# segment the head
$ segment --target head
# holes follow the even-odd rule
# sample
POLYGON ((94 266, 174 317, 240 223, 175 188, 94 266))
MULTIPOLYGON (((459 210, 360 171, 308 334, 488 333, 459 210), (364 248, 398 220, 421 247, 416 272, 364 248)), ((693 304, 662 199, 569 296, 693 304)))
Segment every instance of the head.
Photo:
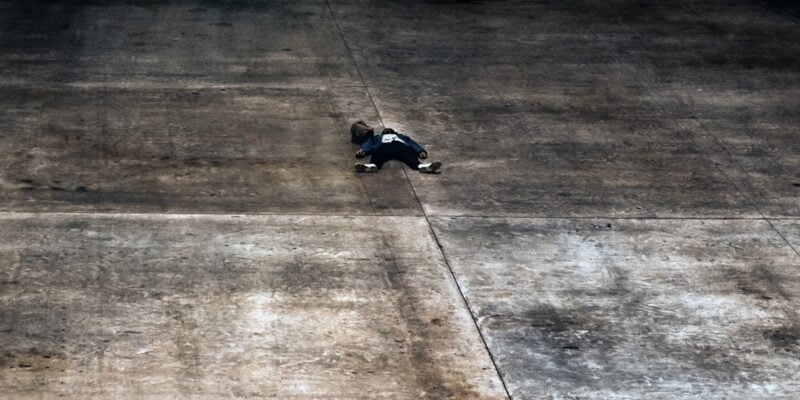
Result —
POLYGON ((350 131, 351 133, 351 142, 357 144, 361 145, 374 136, 374 129, 368 125, 363 121, 357 121, 351 125, 350 131))

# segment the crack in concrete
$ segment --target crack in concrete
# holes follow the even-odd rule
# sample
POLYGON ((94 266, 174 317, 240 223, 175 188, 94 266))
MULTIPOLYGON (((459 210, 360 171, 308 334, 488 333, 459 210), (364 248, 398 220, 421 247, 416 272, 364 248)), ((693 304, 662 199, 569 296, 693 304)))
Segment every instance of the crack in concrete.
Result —
MULTIPOLYGON (((715 163, 706 150, 695 139, 690 130, 678 122, 670 119, 674 127, 681 131, 687 132, 686 138, 694 145, 706 160, 711 163, 714 167, 730 184, 734 186, 739 193, 752 207, 760 216, 759 218, 747 218, 745 219, 762 220, 768 223, 775 233, 777 233, 788 247, 800 257, 800 253, 773 224, 770 220, 756 204, 744 191, 739 184, 726 173, 717 162, 715 163)), ((651 89, 646 85, 637 76, 633 75, 629 78, 634 80, 643 91, 653 102, 657 111, 663 119, 668 119, 666 111, 661 104, 658 103, 656 98, 651 89)), ((586 32, 595 38, 597 42, 602 43, 607 49, 613 65, 618 66, 622 64, 610 46, 602 40, 596 32, 590 30, 586 32)), ((706 134, 712 137, 730 155, 729 149, 723 145, 716 135, 706 130, 706 134)), ((741 165, 735 161, 734 157, 730 157, 731 161, 736 167, 741 168, 741 165)), ((673 218, 676 219, 689 219, 687 218, 673 218)))
MULTIPOLYGON (((407 169, 404 165, 402 168, 404 176, 425 219, 428 228, 434 240, 447 267, 460 296, 469 313, 481 341, 490 359, 496 374, 503 387, 504 392, 509 399, 512 399, 510 392, 493 354, 490 349, 471 307, 468 300, 464 294, 463 290, 457 279, 450 262, 436 233, 432 226, 428 215, 419 197, 415 188, 408 175, 407 169)), ((326 0, 326 5, 335 24, 340 37, 346 48, 350 56, 375 111, 376 115, 382 126, 386 127, 379 110, 369 89, 369 87, 360 69, 357 61, 344 35, 340 25, 333 11, 329 1, 326 0)))

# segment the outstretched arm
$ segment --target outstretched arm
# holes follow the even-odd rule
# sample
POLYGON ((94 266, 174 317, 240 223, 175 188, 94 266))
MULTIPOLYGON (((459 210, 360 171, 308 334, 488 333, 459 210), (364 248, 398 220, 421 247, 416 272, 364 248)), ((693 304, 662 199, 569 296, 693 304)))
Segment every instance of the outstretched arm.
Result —
POLYGON ((381 141, 381 135, 376 135, 378 136, 374 136, 364 143, 362 144, 360 149, 356 153, 356 157, 362 157, 366 156, 370 154, 380 145, 381 141))

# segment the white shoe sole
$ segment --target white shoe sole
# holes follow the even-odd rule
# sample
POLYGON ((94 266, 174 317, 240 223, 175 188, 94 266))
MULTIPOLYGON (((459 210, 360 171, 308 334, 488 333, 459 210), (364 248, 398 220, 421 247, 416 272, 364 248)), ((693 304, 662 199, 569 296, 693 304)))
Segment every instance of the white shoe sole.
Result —
POLYGON ((376 166, 370 166, 363 164, 358 163, 360 164, 355 164, 355 168, 356 172, 362 173, 366 173, 378 171, 376 166))
POLYGON ((441 168, 442 164, 441 162, 434 162, 429 165, 429 166, 418 169, 423 173, 435 173, 441 168))

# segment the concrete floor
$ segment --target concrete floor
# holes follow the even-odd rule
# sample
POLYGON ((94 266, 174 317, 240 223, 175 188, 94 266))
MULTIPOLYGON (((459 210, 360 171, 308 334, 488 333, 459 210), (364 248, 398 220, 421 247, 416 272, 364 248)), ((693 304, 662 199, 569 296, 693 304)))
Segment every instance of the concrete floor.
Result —
POLYGON ((9 399, 91 398, 474 399, 796 399, 800 393, 800 24, 789 2, 735 1, 429 1, 425 2, 181 0, 168 3, 80 0, 67 2, 0 1, 0 391, 9 399), (394 164, 373 175, 355 175, 347 128, 357 118, 412 134, 446 165, 441 175, 422 175, 394 164))

